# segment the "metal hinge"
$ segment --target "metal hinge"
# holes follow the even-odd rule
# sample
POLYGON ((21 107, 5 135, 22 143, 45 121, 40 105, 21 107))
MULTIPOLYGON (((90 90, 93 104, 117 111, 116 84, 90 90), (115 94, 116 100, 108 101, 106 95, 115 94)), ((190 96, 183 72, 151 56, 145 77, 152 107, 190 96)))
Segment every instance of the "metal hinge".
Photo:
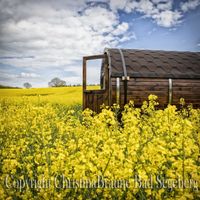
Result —
POLYGON ((123 81, 128 80, 126 81, 130 80, 130 77, 128 76, 122 76, 122 79, 123 81))

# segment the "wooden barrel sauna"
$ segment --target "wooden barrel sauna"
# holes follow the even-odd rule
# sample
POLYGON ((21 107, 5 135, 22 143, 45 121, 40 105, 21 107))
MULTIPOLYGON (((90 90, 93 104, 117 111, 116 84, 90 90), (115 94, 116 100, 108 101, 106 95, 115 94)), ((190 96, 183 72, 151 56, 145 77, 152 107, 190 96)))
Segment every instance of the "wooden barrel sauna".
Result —
POLYGON ((165 107, 169 104, 178 105, 180 98, 184 98, 187 104, 192 103, 195 108, 200 108, 200 52, 185 52, 169 51, 147 50, 123 49, 109 49, 105 49, 104 54, 100 55, 87 56, 83 57, 83 109, 89 108, 97 112, 100 110, 100 107, 103 103, 110 106, 117 102, 122 107, 131 100, 134 100, 134 105, 140 107, 145 99, 146 101, 150 94, 154 94, 158 96, 158 101, 161 108, 165 107), (101 90, 87 90, 86 88, 87 60, 93 60, 96 59, 102 59, 101 76, 100 78, 101 82, 101 90))

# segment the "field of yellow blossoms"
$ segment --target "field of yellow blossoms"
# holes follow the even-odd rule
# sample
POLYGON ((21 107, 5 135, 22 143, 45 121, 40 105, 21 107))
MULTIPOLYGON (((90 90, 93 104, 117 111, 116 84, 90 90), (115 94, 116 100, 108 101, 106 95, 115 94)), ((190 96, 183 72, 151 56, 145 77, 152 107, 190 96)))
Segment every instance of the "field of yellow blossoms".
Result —
POLYGON ((33 101, 25 98, 21 102, 8 98, 1 98, 0 103, 0 199, 117 199, 200 199, 200 110, 185 106, 182 99, 178 110, 175 106, 169 106, 163 110, 156 109, 157 97, 151 95, 141 108, 134 108, 134 101, 126 105, 119 121, 119 109, 116 104, 112 108, 102 107, 101 113, 97 114, 87 109, 83 112, 75 106, 69 107, 65 105, 33 101))

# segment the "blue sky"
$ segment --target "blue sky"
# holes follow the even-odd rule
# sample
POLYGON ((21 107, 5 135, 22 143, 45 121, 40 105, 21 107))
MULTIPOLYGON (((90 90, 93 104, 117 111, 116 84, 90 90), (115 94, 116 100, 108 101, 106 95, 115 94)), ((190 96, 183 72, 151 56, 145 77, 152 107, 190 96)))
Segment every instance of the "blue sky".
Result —
MULTIPOLYGON (((29 0, 25 1, 21 0, 0 0, 0 84, 14 86, 22 87, 24 82, 30 82, 33 87, 47 87, 50 80, 56 76, 64 80, 69 84, 77 84, 82 82, 82 57, 88 55, 103 53, 104 47, 143 49, 176 50, 174 51, 200 51, 200 0, 186 0, 182 1, 168 0, 140 0, 136 1, 126 0, 79 0, 75 1, 67 0, 29 0)), ((99 79, 99 67, 93 64, 89 69, 88 77, 91 83, 98 83, 99 79)))

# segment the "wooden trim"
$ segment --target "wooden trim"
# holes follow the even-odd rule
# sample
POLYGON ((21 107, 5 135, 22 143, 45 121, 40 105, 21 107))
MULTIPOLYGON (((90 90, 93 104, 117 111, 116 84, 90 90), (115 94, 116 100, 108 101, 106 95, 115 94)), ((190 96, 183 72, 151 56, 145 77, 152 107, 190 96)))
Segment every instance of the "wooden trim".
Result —
POLYGON ((127 104, 127 96, 128 90, 127 92, 128 88, 128 81, 126 80, 122 81, 124 82, 124 105, 127 104))
POLYGON ((92 60, 105 58, 105 54, 101 54, 99 55, 85 56, 83 58, 83 91, 87 90, 87 60, 92 60))
POLYGON ((111 77, 112 69, 111 64, 112 66, 110 53, 108 49, 105 49, 105 54, 107 61, 107 70, 108 76, 107 74, 108 80, 108 105, 111 106, 113 104, 112 99, 112 85, 111 81, 112 81, 111 77))
POLYGON ((107 97, 106 101, 104 102, 106 105, 110 105, 109 96, 109 69, 108 62, 108 58, 106 54, 104 54, 105 56, 104 60, 104 64, 103 68, 104 66, 105 81, 105 89, 104 87, 105 91, 105 94, 107 97))
POLYGON ((83 58, 83 90, 86 90, 86 80, 87 82, 86 78, 87 74, 86 73, 86 60, 87 59, 83 58))
POLYGON ((100 94, 105 92, 107 90, 103 89, 99 89, 101 90, 85 90, 82 92, 87 93, 91 93, 100 94))
MULTIPOLYGON (((86 107, 87 102, 86 102, 87 100, 85 94, 87 90, 87 60, 89 60, 102 59, 106 57, 105 54, 100 54, 100 55, 84 56, 83 59, 83 72, 82 77, 83 93, 82 99, 83 101, 83 109, 87 108, 86 107)), ((101 93, 105 91, 103 90, 99 90, 102 92, 97 91, 99 92, 95 92, 97 93, 101 93)), ((92 91, 87 92, 89 93, 92 91)))
POLYGON ((86 91, 86 80, 87 82, 86 77, 86 60, 87 59, 83 58, 83 81, 82 79, 83 83, 83 97, 82 95, 83 100, 82 98, 83 104, 83 109, 85 109, 86 101, 85 103, 86 100, 84 94, 85 89, 86 91))
POLYGON ((105 58, 105 54, 99 54, 99 55, 85 56, 82 58, 86 60, 91 60, 98 59, 105 58))

